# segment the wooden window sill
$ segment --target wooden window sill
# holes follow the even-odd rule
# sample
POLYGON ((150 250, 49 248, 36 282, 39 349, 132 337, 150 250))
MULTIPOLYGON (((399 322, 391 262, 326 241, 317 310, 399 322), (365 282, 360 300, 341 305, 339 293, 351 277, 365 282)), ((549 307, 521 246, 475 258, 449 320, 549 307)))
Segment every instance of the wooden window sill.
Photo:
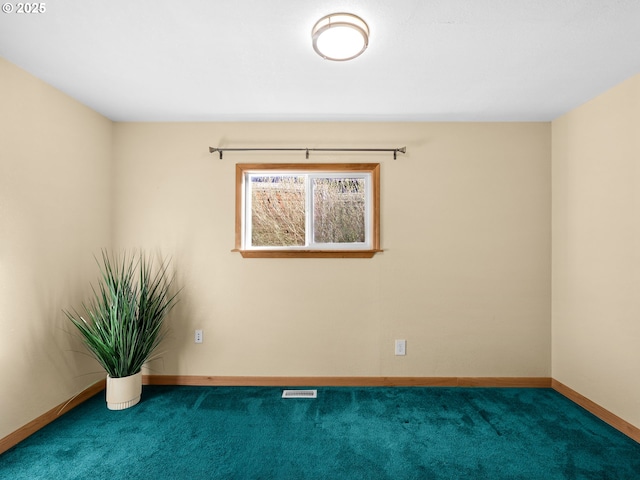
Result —
POLYGON ((380 250, 303 250, 247 250, 235 249, 231 252, 237 252, 241 254, 243 258, 371 258, 377 253, 383 252, 380 250))

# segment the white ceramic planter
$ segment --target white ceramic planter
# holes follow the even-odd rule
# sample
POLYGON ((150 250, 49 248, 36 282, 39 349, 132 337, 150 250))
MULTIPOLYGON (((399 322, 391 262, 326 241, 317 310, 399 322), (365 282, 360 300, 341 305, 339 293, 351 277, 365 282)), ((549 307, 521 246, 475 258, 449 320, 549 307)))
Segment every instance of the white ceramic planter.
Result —
POLYGON ((112 378, 107 375, 106 388, 106 394, 107 408, 111 410, 122 410, 133 406, 140 402, 142 387, 142 373, 141 371, 136 374, 127 377, 117 378, 112 378))

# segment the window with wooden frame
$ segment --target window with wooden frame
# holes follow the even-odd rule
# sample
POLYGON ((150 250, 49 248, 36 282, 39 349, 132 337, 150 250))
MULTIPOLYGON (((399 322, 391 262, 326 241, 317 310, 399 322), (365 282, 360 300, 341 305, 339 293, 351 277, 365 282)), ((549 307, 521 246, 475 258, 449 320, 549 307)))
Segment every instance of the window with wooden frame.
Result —
POLYGON ((236 164, 236 249, 244 258, 281 257, 370 258, 380 250, 380 164, 236 164))

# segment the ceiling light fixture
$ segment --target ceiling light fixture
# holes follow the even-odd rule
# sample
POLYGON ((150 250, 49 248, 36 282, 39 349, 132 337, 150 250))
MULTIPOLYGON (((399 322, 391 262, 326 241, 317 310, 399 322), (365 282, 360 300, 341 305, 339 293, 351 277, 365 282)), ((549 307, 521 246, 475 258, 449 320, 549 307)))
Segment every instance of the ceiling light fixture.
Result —
POLYGON ((369 28, 366 22, 358 16, 347 13, 334 13, 321 18, 313 27, 312 32, 313 48, 320 56, 326 59, 336 61, 345 61, 353 59, 362 54, 367 49, 369 38, 369 28))

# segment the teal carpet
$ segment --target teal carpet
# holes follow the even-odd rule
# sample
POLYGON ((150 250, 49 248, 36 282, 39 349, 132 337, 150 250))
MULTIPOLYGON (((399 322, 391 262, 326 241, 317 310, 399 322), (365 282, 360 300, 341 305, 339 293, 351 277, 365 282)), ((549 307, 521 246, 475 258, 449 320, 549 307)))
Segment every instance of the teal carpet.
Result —
POLYGON ((551 389, 419 388, 318 388, 318 399, 281 399, 281 388, 249 387, 174 387, 144 386, 142 402, 129 410, 107 411, 102 392, 0 456, 0 479, 112 479, 471 479, 475 480, 522 479, 593 479, 640 480, 640 445, 612 428, 551 389))

